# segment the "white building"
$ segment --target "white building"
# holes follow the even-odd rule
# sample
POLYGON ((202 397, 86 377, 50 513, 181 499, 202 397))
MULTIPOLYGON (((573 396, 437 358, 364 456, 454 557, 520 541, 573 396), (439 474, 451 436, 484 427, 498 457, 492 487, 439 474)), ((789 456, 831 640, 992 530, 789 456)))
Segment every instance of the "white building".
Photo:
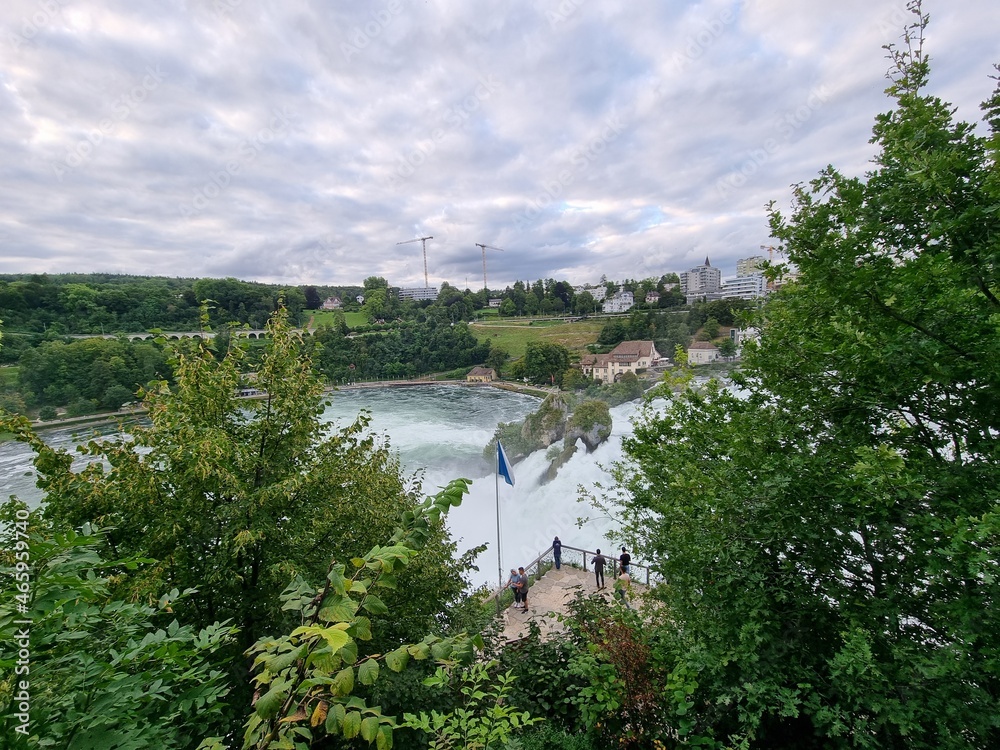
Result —
POLYGON ((692 365, 708 364, 716 361, 720 355, 719 349, 712 343, 705 341, 696 341, 689 346, 688 351, 688 362, 692 365))
POLYGON ((737 260, 736 270, 737 276, 748 276, 754 274, 759 274, 763 267, 763 264, 767 262, 766 258, 760 255, 737 260))
POLYGON ((681 287, 681 291, 685 294, 687 305, 702 300, 708 300, 721 299, 721 271, 711 266, 709 258, 706 257, 705 263, 679 274, 681 287))
POLYGON ((608 313, 619 313, 626 312, 634 306, 634 300, 633 293, 629 291, 620 290, 612 297, 604 301, 602 308, 603 312, 608 313))
POLYGON ((753 299, 761 298, 767 294, 767 279, 761 274, 756 273, 747 275, 724 278, 722 285, 722 298, 730 298, 753 299))
POLYGON ((437 287, 418 287, 414 288, 399 288, 399 298, 402 300, 437 300, 439 292, 437 287))
POLYGON ((630 372, 634 374, 641 370, 647 369, 657 363, 662 358, 652 341, 626 341, 621 343, 608 354, 592 355, 585 355, 581 359, 581 369, 584 374, 605 383, 615 382, 623 375, 630 372))
POLYGON ((602 285, 597 286, 585 285, 574 287, 574 292, 577 296, 585 292, 589 292, 596 302, 603 301, 606 295, 606 288, 602 285))

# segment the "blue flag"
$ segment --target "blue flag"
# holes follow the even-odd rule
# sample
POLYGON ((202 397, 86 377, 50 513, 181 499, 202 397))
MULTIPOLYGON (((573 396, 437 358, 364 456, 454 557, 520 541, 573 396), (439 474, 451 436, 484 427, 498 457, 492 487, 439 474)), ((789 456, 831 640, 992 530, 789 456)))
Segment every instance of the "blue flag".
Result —
POLYGON ((507 484, 513 486, 515 482, 511 465, 507 458, 501 443, 497 441, 497 471, 499 475, 503 477, 507 484))

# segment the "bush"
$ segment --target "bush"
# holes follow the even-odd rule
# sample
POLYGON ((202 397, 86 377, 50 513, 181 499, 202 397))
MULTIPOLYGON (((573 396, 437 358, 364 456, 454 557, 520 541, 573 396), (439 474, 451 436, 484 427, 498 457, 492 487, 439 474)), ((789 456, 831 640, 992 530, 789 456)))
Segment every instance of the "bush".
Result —
POLYGON ((59 417, 55 408, 51 406, 45 406, 40 409, 39 414, 39 419, 45 421, 53 420, 59 417))
POLYGON ((520 746, 523 750, 600 750, 600 746, 587 734, 571 732, 549 722, 546 722, 537 726, 528 728, 519 736, 520 746))
POLYGON ((97 410, 97 402, 88 399, 80 398, 68 404, 66 411, 66 416, 73 417, 82 416, 92 414, 97 410))

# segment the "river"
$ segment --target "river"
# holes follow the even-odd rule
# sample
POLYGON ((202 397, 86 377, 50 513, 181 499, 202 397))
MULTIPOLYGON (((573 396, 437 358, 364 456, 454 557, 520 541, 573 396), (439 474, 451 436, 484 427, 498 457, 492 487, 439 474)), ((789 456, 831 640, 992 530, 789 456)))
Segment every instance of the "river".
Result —
MULTIPOLYGON (((387 436, 407 475, 422 471, 424 492, 431 495, 453 478, 466 477, 473 480, 470 493, 461 506, 451 511, 447 523, 461 551, 488 542, 490 548, 476 561, 480 570, 469 575, 475 585, 497 581, 497 495, 499 491, 502 571, 531 562, 558 534, 565 545, 609 551, 614 548, 608 537, 614 523, 598 515, 589 505, 578 502, 578 486, 592 488, 597 481, 607 485, 611 479, 605 467, 621 457, 621 437, 630 431, 635 404, 626 404, 612 409, 613 431, 611 438, 590 455, 581 447, 551 482, 540 483, 547 464, 543 450, 514 465, 515 483, 512 487, 500 480, 498 489, 491 466, 481 456, 498 423, 519 420, 539 407, 538 398, 494 388, 447 385, 432 385, 416 387, 344 390, 333 393, 323 419, 343 425, 354 419, 362 408, 372 413, 371 431, 387 436), (594 518, 578 529, 577 518, 586 516, 594 518)), ((41 502, 41 493, 35 486, 30 452, 21 444, 10 441, 0 445, 0 481, 4 497, 14 493, 33 506, 41 502)), ((54 446, 70 449, 93 434, 94 427, 45 430, 42 437, 54 446)), ((105 435, 115 434, 113 425, 97 429, 105 435)))

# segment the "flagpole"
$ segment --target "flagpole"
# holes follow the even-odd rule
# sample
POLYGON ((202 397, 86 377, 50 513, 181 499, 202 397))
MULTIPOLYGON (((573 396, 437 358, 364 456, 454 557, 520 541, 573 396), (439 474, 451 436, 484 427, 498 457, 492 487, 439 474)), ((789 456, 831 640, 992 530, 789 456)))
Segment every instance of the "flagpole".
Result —
MULTIPOLYGON (((498 440, 497 451, 497 458, 495 468, 496 515, 497 521, 497 550, 498 572, 498 591, 502 590, 503 582, 503 574, 501 550, 500 504, 499 501, 499 442, 498 440)), ((500 595, 499 592, 496 599, 498 615, 500 614, 501 607, 500 602, 500 595)))

